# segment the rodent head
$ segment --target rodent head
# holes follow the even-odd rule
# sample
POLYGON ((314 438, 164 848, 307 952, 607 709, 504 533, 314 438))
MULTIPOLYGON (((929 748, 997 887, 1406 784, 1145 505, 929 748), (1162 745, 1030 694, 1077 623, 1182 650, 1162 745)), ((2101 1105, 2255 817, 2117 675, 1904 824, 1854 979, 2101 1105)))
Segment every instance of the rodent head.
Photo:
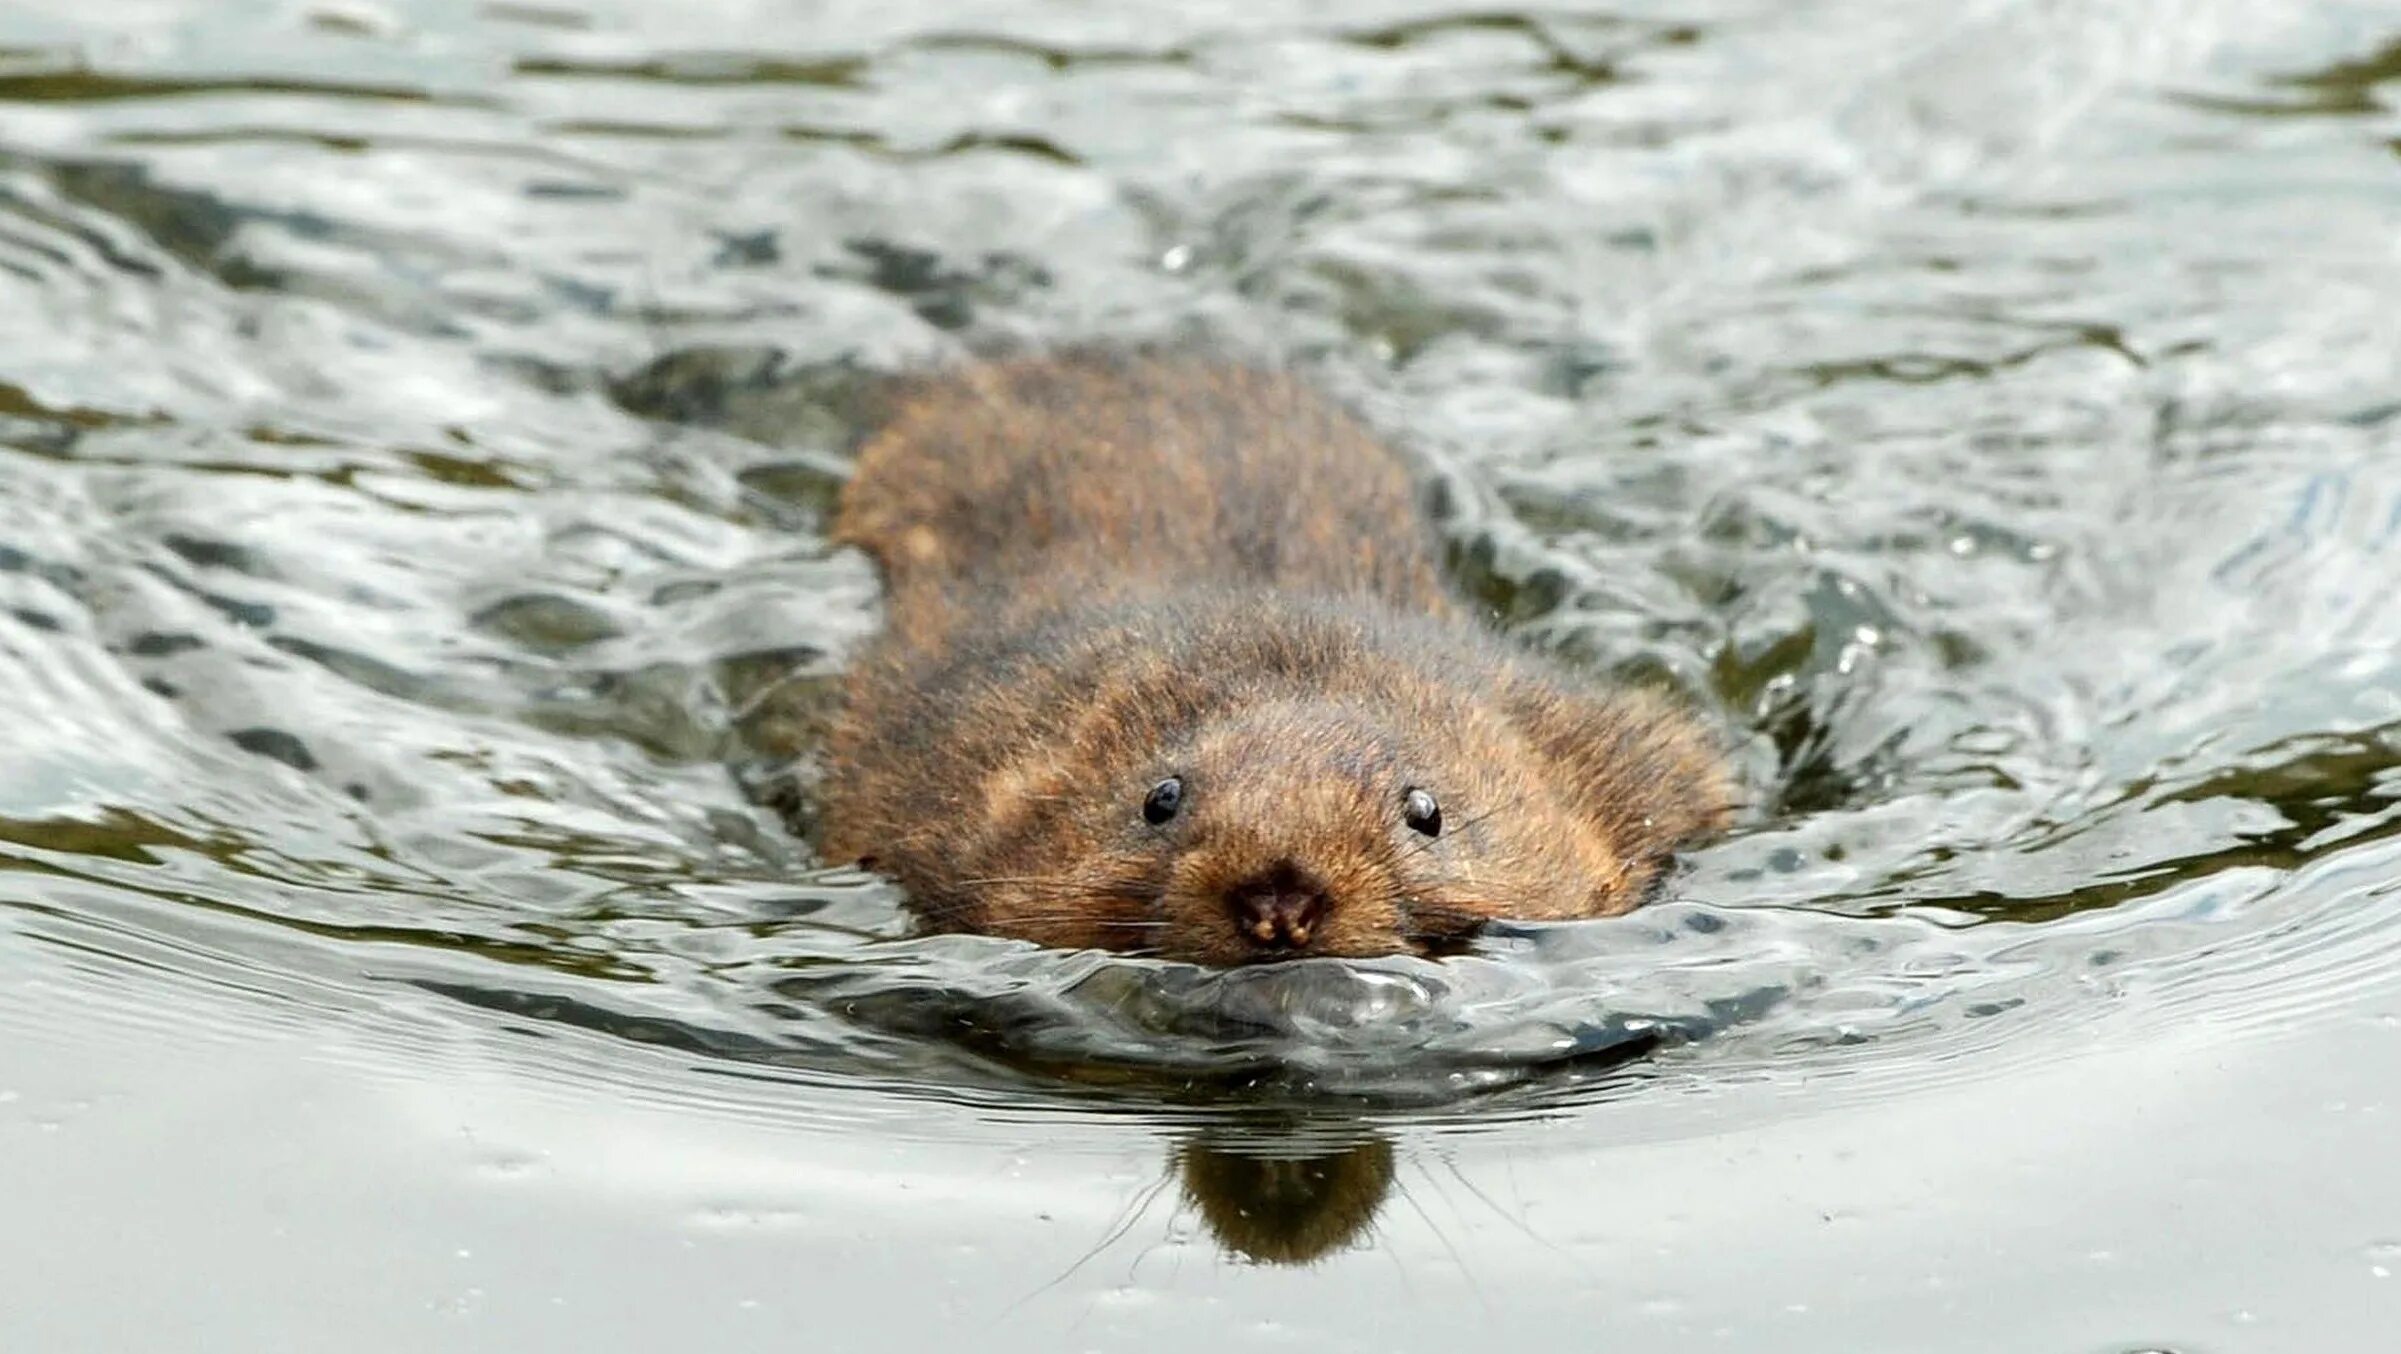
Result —
MULTIPOLYGON (((1489 919, 1608 916, 1635 907, 1687 824, 1616 833, 1592 795, 1613 787, 1572 784, 1555 751, 1506 705, 1482 699, 1448 699, 1429 709, 1327 697, 1273 700, 1200 721, 1160 746, 1127 749, 1092 782, 1013 787, 1024 802, 994 805, 1027 828, 1012 856, 1067 864, 1065 873, 1030 871, 984 880, 976 927, 1053 943, 1139 950, 1185 961, 1227 965, 1298 957, 1437 953, 1457 946, 1489 919)), ((1618 774, 1643 777, 1656 769, 1613 748, 1618 774)), ((1645 791, 1629 783, 1620 797, 1637 802, 1645 791)))
POLYGON ((1164 883, 1155 904, 1161 953, 1202 962, 1231 963, 1314 954, 1356 956, 1435 950, 1457 943, 1493 916, 1607 911, 1584 900, 1566 909, 1555 896, 1563 890, 1608 892, 1625 872, 1586 829, 1563 813, 1531 770, 1532 753, 1509 729, 1440 728, 1414 732, 1355 705, 1296 700, 1257 708, 1200 728, 1186 746, 1163 750, 1159 787, 1176 786, 1177 812, 1160 822, 1152 790, 1127 847, 1156 854, 1164 883))
POLYGON ((821 842, 831 859, 858 861, 898 879, 929 926, 1016 937, 1059 948, 1126 950, 1209 964, 1447 951, 1494 918, 1541 920, 1615 915, 1640 904, 1678 845, 1725 824, 1732 787, 1709 737, 1672 703, 1639 691, 1594 689, 1543 662, 1440 618, 1399 617, 1350 601, 1207 592, 1014 617, 997 598, 992 621, 967 620, 933 662, 893 656, 863 666, 830 753, 834 785, 821 842))

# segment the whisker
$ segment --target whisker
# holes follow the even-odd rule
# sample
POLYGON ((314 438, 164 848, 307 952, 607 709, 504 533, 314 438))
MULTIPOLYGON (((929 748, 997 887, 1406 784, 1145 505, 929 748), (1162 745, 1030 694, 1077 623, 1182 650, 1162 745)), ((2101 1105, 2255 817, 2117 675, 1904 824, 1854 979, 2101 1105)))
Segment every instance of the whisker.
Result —
MULTIPOLYGON (((1466 831, 1501 813, 1518 807, 1524 800, 1520 795, 1507 804, 1497 806, 1446 829, 1444 835, 1449 836, 1466 831)), ((1443 837, 1429 837, 1416 844, 1409 855, 1430 851, 1442 842, 1443 837)))

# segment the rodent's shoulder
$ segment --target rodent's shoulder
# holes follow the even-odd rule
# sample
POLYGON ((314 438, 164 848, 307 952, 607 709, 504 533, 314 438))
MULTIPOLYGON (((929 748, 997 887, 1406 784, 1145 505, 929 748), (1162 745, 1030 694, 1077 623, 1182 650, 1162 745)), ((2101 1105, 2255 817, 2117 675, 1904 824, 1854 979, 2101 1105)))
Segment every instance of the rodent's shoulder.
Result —
POLYGON ((958 592, 1005 580, 1017 587, 1108 590, 1110 578, 1168 584, 1238 582, 1302 591, 1372 595, 1411 610, 1448 610, 1431 529, 1421 513, 1411 464, 1356 417, 1294 375, 1264 367, 1173 356, 1085 353, 984 363, 907 381, 889 404, 890 418, 863 446, 836 524, 836 538, 874 554, 892 584, 896 615, 916 605, 956 605, 958 592))
POLYGON ((1278 689, 1397 694, 1417 685, 1473 685, 1541 662, 1502 638, 1457 618, 1402 610, 1372 596, 1278 591, 1238 586, 1197 585, 1169 590, 1092 591, 1073 597, 995 587, 967 595, 966 619, 937 647, 912 645, 896 634, 884 642, 882 684, 930 699, 988 699, 1013 705, 1054 699, 1065 702, 1103 685, 1150 682, 1178 689, 1170 708, 1232 703, 1278 689))

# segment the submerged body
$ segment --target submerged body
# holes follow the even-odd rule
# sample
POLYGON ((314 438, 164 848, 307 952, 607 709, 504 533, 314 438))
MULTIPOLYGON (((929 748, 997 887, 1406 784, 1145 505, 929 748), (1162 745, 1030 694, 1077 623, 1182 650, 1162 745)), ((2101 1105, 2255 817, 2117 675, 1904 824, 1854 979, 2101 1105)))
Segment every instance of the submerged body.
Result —
POLYGON ((1709 741, 1670 703, 1645 693, 1596 691, 1476 626, 1447 588, 1405 463, 1350 416, 1287 375, 1172 359, 1086 357, 995 362, 915 385, 862 453, 835 534, 877 558, 889 588, 888 628, 853 671, 828 750, 822 841, 828 855, 892 875, 931 925, 1213 963, 1444 950, 1490 919, 1610 916, 1640 903, 1678 846, 1723 824, 1730 787, 1709 741))

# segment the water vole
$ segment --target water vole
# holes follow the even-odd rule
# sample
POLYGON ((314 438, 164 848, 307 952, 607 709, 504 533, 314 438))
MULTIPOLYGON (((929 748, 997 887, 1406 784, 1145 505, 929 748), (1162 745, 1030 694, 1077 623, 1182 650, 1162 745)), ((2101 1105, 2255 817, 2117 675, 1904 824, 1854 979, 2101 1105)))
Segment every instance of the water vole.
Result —
POLYGON ((913 382, 862 452, 835 533, 876 557, 890 590, 887 629, 854 668, 828 744, 821 827, 826 854, 890 874, 930 925, 1208 962, 1443 951, 1489 919, 1602 917, 1636 907, 1677 846, 1723 824, 1730 786, 1709 741, 1668 701, 1642 692, 1598 690, 1479 628, 1445 586, 1406 464, 1354 418, 1292 377, 1268 370, 1160 357, 1084 355, 999 361, 913 382))

